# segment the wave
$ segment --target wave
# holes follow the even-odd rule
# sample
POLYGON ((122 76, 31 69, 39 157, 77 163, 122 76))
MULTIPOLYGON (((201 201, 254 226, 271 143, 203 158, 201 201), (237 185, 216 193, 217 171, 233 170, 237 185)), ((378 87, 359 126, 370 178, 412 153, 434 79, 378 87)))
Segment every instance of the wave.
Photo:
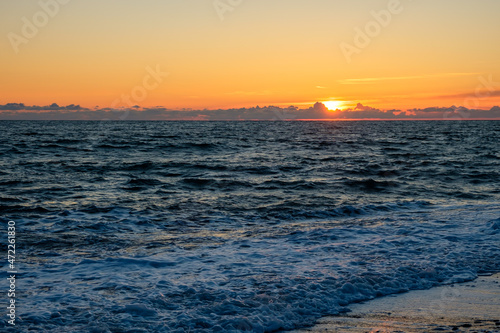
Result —
MULTIPOLYGON (((372 207, 375 211, 388 210, 387 214, 351 218, 343 221, 333 219, 293 223, 263 229, 257 224, 252 234, 244 229, 231 231, 226 237, 216 231, 209 238, 191 228, 190 235, 168 232, 161 237, 156 230, 141 234, 144 242, 137 239, 130 245, 125 238, 118 245, 126 247, 118 253, 111 239, 103 228, 99 237, 77 241, 79 251, 93 251, 87 255, 93 258, 77 260, 72 251, 63 251, 75 238, 52 239, 63 252, 57 257, 44 246, 44 269, 30 268, 30 275, 23 277, 23 282, 35 292, 43 286, 45 292, 23 301, 29 303, 29 312, 21 310, 21 328, 42 329, 58 323, 53 320, 57 312, 64 319, 65 330, 77 331, 88 328, 88 306, 93 305, 91 325, 112 327, 116 330, 125 330, 139 325, 148 331, 193 332, 244 330, 263 332, 298 328, 311 324, 319 317, 344 311, 349 304, 401 292, 474 279, 477 275, 500 271, 500 249, 496 245, 500 239, 499 206, 484 206, 436 207, 406 211, 393 207, 372 207), (64 308, 55 305, 68 301, 80 307, 64 308), (150 243, 154 238, 158 249, 151 253, 150 243), (89 289, 96 297, 88 299, 89 289)), ((406 209, 413 204, 401 204, 406 209)))

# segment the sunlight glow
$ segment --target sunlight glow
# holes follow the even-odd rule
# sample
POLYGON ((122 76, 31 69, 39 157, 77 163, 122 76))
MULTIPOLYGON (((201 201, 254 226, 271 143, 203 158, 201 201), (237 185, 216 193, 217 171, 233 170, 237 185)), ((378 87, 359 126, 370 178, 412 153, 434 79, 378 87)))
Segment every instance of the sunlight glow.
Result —
POLYGON ((335 101, 326 101, 322 103, 330 110, 333 111, 339 109, 343 106, 343 102, 341 101, 337 101, 333 100, 335 101))

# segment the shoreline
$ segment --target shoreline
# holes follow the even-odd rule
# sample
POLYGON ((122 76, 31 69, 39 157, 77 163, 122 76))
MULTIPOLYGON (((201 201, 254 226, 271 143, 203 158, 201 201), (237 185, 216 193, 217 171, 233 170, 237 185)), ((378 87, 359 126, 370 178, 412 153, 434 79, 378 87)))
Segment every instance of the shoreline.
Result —
POLYGON ((357 333, 366 332, 404 332, 408 333, 435 332, 500 332, 500 273, 487 276, 480 276, 475 280, 468 282, 439 286, 426 290, 415 290, 400 294, 391 295, 348 306, 351 312, 322 318, 313 327, 290 331, 290 333, 306 333, 353 332, 357 333))

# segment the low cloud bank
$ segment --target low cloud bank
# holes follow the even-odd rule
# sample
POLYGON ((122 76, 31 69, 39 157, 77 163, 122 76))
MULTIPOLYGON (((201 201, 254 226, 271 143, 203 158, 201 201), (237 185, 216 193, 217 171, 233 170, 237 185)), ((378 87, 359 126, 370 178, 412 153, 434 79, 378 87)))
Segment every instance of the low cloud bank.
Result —
POLYGON ((151 108, 145 108, 135 107, 128 109, 97 108, 91 109, 72 104, 65 106, 60 106, 56 103, 46 106, 27 106, 22 103, 10 103, 0 106, 0 120, 212 120, 300 120, 307 119, 311 120, 332 119, 350 120, 363 119, 395 120, 442 119, 500 119, 500 107, 496 106, 489 110, 471 109, 453 106, 446 108, 435 107, 420 109, 394 110, 383 110, 359 104, 354 108, 344 110, 330 111, 320 102, 309 108, 301 109, 294 106, 286 107, 271 106, 233 109, 203 110, 194 110, 188 109, 174 110, 161 107, 151 108))

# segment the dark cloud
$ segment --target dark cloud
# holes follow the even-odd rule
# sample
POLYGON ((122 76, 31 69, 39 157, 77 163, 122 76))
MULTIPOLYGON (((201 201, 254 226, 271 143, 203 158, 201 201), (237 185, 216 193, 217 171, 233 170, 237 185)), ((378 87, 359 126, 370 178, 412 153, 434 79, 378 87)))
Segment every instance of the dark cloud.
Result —
POLYGON ((484 87, 482 87, 484 88, 479 90, 474 94, 467 93, 448 95, 443 95, 435 96, 432 98, 441 99, 461 99, 476 98, 478 99, 488 97, 500 97, 500 90, 489 90, 488 88, 484 87))
POLYGON ((4 105, 0 105, 0 110, 6 110, 10 111, 21 110, 26 110, 26 106, 22 103, 8 103, 4 105))
POLYGON ((377 109, 367 106, 365 106, 360 103, 358 103, 354 110, 356 111, 360 110, 361 111, 378 111, 377 109))
POLYGON ((313 120, 326 119, 343 119, 347 120, 362 119, 381 119, 385 120, 398 119, 500 119, 500 107, 496 106, 488 110, 477 110, 454 106, 446 108, 435 107, 419 109, 397 110, 382 110, 358 103, 355 108, 342 111, 329 111, 323 104, 319 102, 308 108, 300 109, 294 106, 284 107, 272 106, 234 109, 202 110, 183 109, 179 110, 173 110, 162 107, 142 108, 135 106, 129 109, 96 108, 92 109, 84 108, 79 105, 72 104, 65 106, 60 106, 56 103, 46 106, 27 106, 22 103, 10 103, 0 106, 0 120, 292 120, 309 119, 313 120))
POLYGON ((58 110, 62 111, 63 110, 73 111, 82 110, 90 110, 86 108, 83 108, 79 105, 72 104, 65 106, 60 106, 56 103, 46 106, 27 106, 23 103, 8 103, 4 105, 0 105, 0 111, 19 111, 17 110, 24 111, 39 111, 58 110))

